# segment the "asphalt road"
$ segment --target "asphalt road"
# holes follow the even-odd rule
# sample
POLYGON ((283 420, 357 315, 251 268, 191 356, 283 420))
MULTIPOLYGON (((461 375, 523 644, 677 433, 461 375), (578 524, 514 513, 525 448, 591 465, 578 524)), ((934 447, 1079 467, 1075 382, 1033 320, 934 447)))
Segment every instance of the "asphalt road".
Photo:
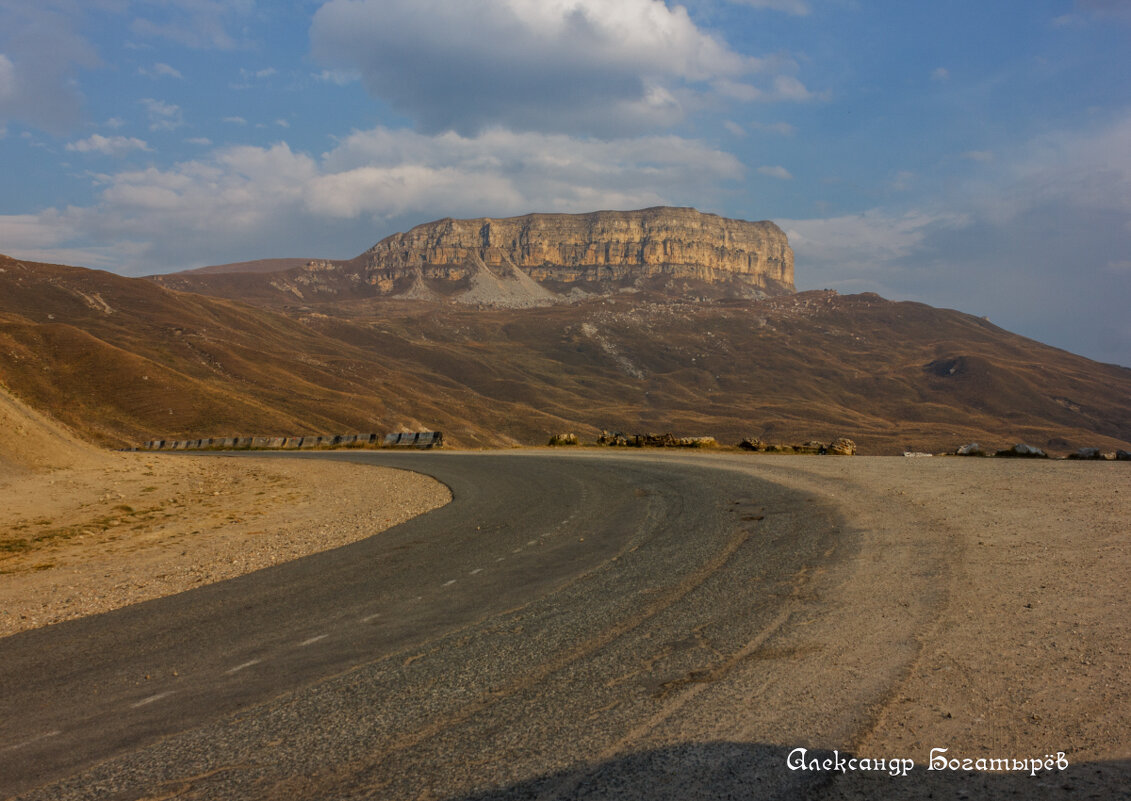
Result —
POLYGON ((785 770, 783 745, 704 737, 703 732, 733 733, 746 715, 761 714, 758 689, 773 681, 773 639, 810 619, 821 600, 805 595, 810 579, 852 551, 852 537, 830 509, 814 499, 737 472, 706 466, 573 455, 354 453, 333 457, 404 467, 434 476, 453 489, 453 503, 359 543, 167 598, 0 639, 0 797, 39 799, 241 798, 336 799, 673 798, 788 797, 817 778, 785 770))

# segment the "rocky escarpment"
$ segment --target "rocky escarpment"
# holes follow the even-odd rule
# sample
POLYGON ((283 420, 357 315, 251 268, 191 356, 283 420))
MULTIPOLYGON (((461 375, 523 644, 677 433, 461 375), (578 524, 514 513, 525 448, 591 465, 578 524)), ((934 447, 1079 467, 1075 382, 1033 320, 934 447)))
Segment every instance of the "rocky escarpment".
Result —
POLYGON ((260 275, 223 269, 221 274, 196 273, 156 278, 168 287, 271 302, 271 297, 305 304, 373 297, 455 301, 467 304, 509 307, 548 305, 591 295, 630 290, 651 290, 679 298, 755 298, 794 293, 793 254, 784 232, 775 223, 729 219, 687 208, 658 207, 634 211, 601 211, 584 214, 531 214, 513 218, 441 219, 388 237, 350 261, 313 261, 293 269, 260 275))
POLYGON ((793 291, 793 255, 784 232, 772 222, 751 222, 729 219, 687 208, 660 207, 628 212, 604 211, 585 214, 534 214, 505 219, 438 220, 386 238, 361 257, 366 268, 376 274, 387 273, 391 277, 402 271, 423 268, 426 277, 452 278, 474 270, 480 262, 490 268, 518 268, 536 280, 564 283, 603 281, 664 275, 709 281, 737 281, 774 293, 793 291))

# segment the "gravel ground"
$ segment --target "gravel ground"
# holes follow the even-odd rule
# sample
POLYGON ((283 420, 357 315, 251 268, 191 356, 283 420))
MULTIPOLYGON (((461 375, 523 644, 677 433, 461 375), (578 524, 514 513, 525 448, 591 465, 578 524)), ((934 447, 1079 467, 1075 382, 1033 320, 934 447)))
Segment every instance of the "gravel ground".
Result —
POLYGON ((399 470, 334 462, 171 457, 132 454, 106 454, 82 466, 52 471, 0 473, 0 600, 0 636, 112 609, 220 581, 367 537, 451 501, 448 489, 431 478, 399 470))

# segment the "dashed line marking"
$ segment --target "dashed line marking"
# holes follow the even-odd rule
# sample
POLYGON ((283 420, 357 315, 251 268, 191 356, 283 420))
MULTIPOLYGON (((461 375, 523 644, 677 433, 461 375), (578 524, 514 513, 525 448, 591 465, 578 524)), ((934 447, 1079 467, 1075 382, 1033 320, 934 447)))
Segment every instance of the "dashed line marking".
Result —
POLYGON ((453 579, 448 581, 442 586, 446 587, 450 586, 456 583, 456 579, 453 579))
POLYGON ((505 560, 505 557, 499 557, 494 561, 499 562, 501 562, 505 560))
POLYGON ((325 639, 330 635, 326 634, 322 634, 310 638, 300 643, 299 642, 299 647, 304 647, 308 646, 325 639))
POLYGON ((54 731, 48 732, 21 743, 1 749, 0 752, 5 752, 17 750, 26 747, 42 740, 54 737, 61 734, 61 732, 55 729, 54 731))
POLYGON ((234 674, 254 665, 259 664, 262 660, 258 659, 254 659, 225 671, 229 675, 234 674))
POLYGON ((475 575, 479 573, 484 569, 481 568, 477 568, 469 573, 469 575, 475 575))
POLYGON ((376 613, 361 619, 361 623, 367 623, 381 616, 381 613, 376 613))
POLYGON ((146 698, 130 705, 130 708, 138 708, 155 702, 173 694, 174 691, 167 691, 146 698))
POLYGON ((537 540, 532 540, 527 543, 527 546, 533 546, 537 545, 537 540))

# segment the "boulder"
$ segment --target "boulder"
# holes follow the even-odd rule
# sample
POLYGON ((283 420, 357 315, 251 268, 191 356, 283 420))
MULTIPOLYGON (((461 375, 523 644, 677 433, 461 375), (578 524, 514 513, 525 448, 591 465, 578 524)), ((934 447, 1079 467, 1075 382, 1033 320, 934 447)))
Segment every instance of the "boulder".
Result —
POLYGON ((548 444, 551 446, 575 446, 581 444, 578 436, 574 433, 560 433, 552 435, 548 444))
POLYGON ((1008 449, 997 451, 995 455, 999 457, 1010 458, 1047 458, 1047 454, 1042 450, 1033 446, 1023 443, 1018 443, 1008 449))
POLYGON ((978 442, 964 444, 956 449, 955 454, 959 456, 985 456, 987 455, 978 442))
POLYGON ((1115 454, 1115 460, 1120 461, 1131 461, 1131 452, 1124 450, 1117 450, 1115 454))
POLYGON ((1104 458, 1099 448, 1091 447, 1079 448, 1075 453, 1069 455, 1068 459, 1081 460, 1101 460, 1104 458))
POLYGON ((765 450, 767 444, 759 438, 755 437, 747 437, 740 442, 738 446, 740 449, 750 451, 760 451, 765 450))
POLYGON ((696 437, 683 437, 679 439, 678 443, 681 447, 704 448, 713 448, 718 446, 716 438, 708 436, 700 436, 696 437))
POLYGON ((842 437, 835 440, 827 446, 826 452, 835 455, 845 455, 849 456, 857 454, 857 448, 856 444, 853 440, 842 437))

